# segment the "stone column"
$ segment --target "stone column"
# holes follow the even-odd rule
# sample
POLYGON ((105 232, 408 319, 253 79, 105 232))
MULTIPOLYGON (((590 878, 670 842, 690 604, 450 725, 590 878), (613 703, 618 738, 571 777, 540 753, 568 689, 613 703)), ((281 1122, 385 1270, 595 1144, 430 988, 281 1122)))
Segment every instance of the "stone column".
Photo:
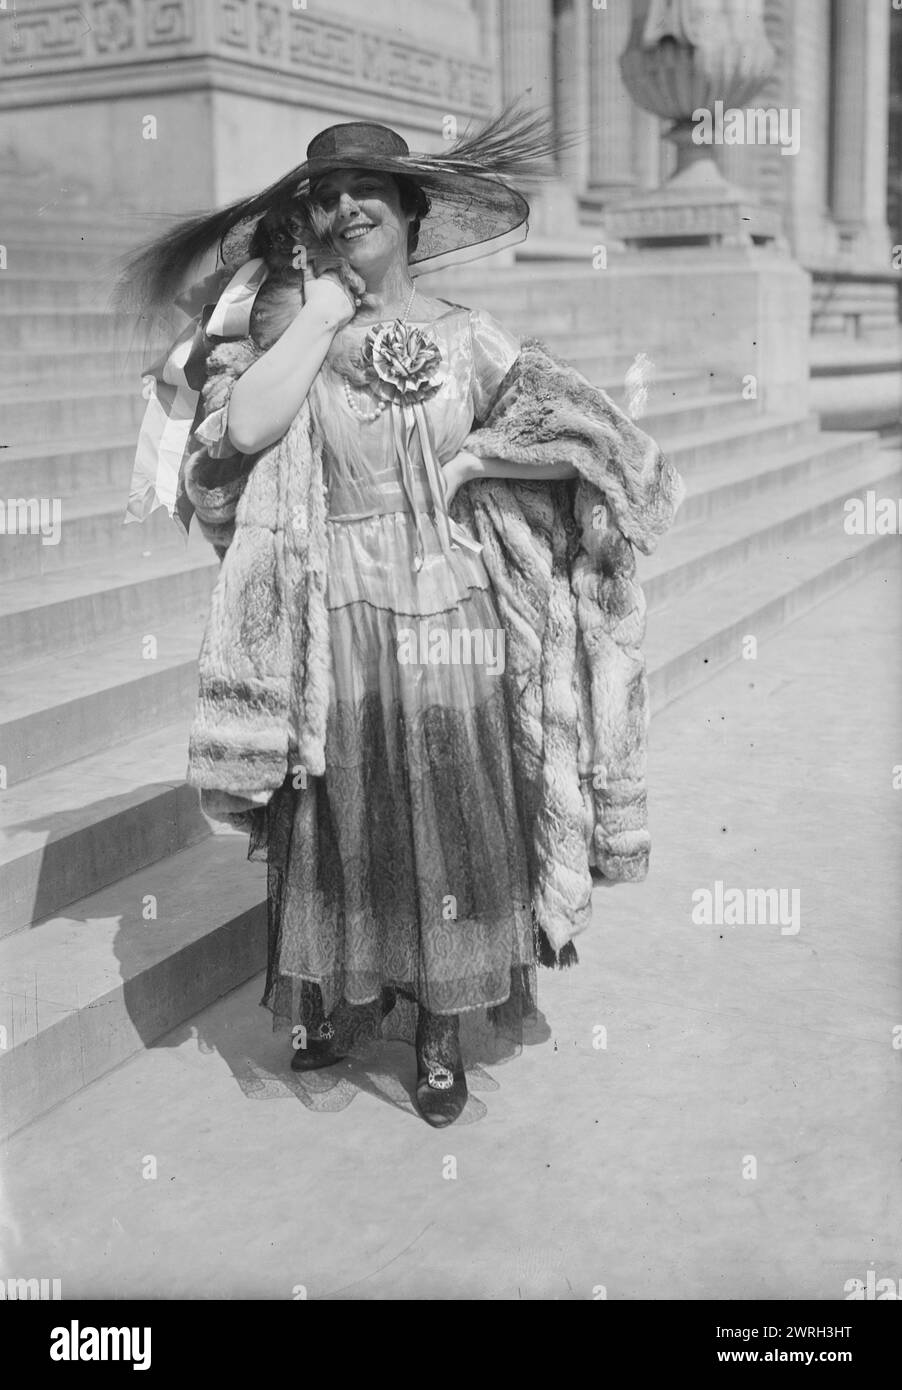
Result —
POLYGON ((886 216, 886 153, 888 138, 889 40, 890 6, 866 0, 836 0, 834 87, 832 100, 834 156, 831 194, 832 212, 844 247, 853 254, 888 263, 889 237, 886 216))
POLYGON ((589 191, 606 195, 624 192, 635 185, 634 140, 635 108, 622 80, 619 61, 629 39, 631 20, 630 9, 622 3, 603 9, 589 8, 589 109, 590 127, 589 150, 589 191))
POLYGON ((776 206, 782 201, 785 228, 795 257, 803 264, 814 265, 832 261, 836 252, 836 232, 829 209, 830 180, 831 40, 830 26, 823 23, 823 0, 784 0, 781 32, 768 28, 774 44, 782 54, 783 84, 768 103, 801 110, 801 149, 798 156, 772 156, 770 164, 778 166, 780 186, 775 188, 776 206))
POLYGON ((559 159, 560 172, 578 194, 585 191, 589 176, 587 131, 589 106, 589 69, 588 48, 590 16, 588 8, 577 0, 559 0, 555 7, 554 32, 554 57, 555 127, 558 132, 575 134, 580 137, 576 143, 561 152, 559 159))
MULTIPOLYGON (((554 71, 554 21, 552 0, 500 0, 502 90, 506 102, 521 100, 523 105, 536 113, 554 118, 556 109, 554 71)), ((520 186, 530 202, 531 247, 542 241, 567 241, 575 234, 578 222, 576 205, 572 187, 559 176, 557 164, 549 161, 548 168, 536 170, 543 177, 520 180, 520 186)))
POLYGON ((500 0, 502 85, 505 102, 520 98, 536 112, 549 112, 553 105, 552 71, 553 67, 552 18, 551 0, 500 0))

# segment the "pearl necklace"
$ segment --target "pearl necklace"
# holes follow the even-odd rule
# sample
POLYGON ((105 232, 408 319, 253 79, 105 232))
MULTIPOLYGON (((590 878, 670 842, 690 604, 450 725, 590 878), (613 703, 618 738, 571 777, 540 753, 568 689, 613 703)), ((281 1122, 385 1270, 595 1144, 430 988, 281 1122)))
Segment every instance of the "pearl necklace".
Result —
MULTIPOLYGON (((372 422, 378 419, 388 406, 389 401, 381 398, 374 409, 369 411, 362 409, 355 401, 352 395, 349 379, 343 376, 342 378, 345 396, 349 407, 353 414, 365 422, 372 422)), ((417 290, 417 284, 413 284, 411 292, 401 322, 406 323, 409 317, 417 290)))

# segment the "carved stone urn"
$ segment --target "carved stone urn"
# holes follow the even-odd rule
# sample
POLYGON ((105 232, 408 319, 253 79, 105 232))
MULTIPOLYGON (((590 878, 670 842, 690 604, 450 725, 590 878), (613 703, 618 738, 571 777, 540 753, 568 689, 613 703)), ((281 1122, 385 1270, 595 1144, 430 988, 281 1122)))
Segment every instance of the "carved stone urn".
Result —
POLYGON ((761 88, 773 70, 775 55, 764 28, 763 0, 640 0, 634 0, 630 41, 619 62, 624 83, 636 103, 659 116, 675 122, 668 134, 678 148, 677 175, 698 159, 712 162, 711 147, 692 143, 693 113, 700 108, 711 110, 718 99, 727 107, 743 107, 761 88))
POLYGON ((714 158, 713 145, 692 139, 698 124, 695 112, 744 108, 762 87, 774 69, 775 55, 764 28, 764 0, 632 0, 632 21, 629 42, 619 61, 624 85, 639 106, 673 123, 666 135, 677 147, 677 170, 656 195, 640 196, 611 210, 610 229, 629 244, 641 245, 666 240, 710 240, 737 243, 773 241, 779 234, 779 220, 773 211, 760 208, 753 197, 724 180, 714 158), (640 227, 632 214, 645 213, 640 227))

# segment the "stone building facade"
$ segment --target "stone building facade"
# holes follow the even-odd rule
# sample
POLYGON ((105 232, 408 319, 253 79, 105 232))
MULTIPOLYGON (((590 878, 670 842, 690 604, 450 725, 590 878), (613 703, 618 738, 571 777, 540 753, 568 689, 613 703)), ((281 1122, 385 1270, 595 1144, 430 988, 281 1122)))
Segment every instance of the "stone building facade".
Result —
MULTIPOLYGON (((517 98, 552 114, 558 128, 583 137, 560 155, 556 176, 535 199, 534 230, 545 241, 571 242, 603 223, 605 209, 665 181, 674 169, 674 148, 661 137, 668 123, 635 103, 621 77, 620 62, 638 10, 648 10, 649 0, 373 0, 92 0, 20 0, 0 12, 0 181, 22 201, 30 188, 64 202, 98 201, 112 216, 124 208, 157 217, 230 199, 264 183, 299 160, 312 133, 331 121, 366 117, 396 125, 416 148, 437 148, 449 133, 517 98)), ((902 16, 880 0, 758 0, 774 63, 754 104, 798 108, 802 120, 799 154, 785 158, 774 144, 721 146, 713 152, 725 176, 778 213, 791 251, 808 268, 889 274, 892 240, 887 221, 888 141, 890 109, 890 31, 902 16)), ((668 0, 663 10, 704 12, 713 0, 668 0)))

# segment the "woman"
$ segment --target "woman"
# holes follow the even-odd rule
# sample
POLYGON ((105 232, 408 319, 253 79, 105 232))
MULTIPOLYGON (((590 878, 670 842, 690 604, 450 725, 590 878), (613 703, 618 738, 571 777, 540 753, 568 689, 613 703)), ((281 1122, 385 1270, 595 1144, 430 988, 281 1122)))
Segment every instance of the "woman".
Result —
MULTIPOLYGON (((269 951, 265 1004, 293 1030, 295 1072, 325 1069, 380 1035, 415 1043, 419 1113, 434 1127, 455 1121, 468 1100, 460 1021, 482 1020, 508 1038, 534 1008, 536 956, 570 964, 569 936, 586 922, 593 823, 580 837, 579 886, 555 897, 537 884, 536 846, 555 826, 562 835, 586 814, 586 778, 599 766, 586 751, 592 699, 577 641, 575 567, 598 542, 579 537, 572 487, 584 447, 532 433, 495 454, 467 447, 475 426, 489 424, 525 355, 520 342, 486 314, 420 292, 410 269, 471 245, 522 234, 527 205, 498 175, 528 168, 541 149, 534 124, 505 118, 443 157, 412 156, 396 132, 359 122, 330 128, 311 142, 306 163, 264 194, 182 229, 151 250, 151 270, 165 249, 167 277, 210 237, 257 219, 248 249, 258 252, 269 276, 254 301, 250 338, 214 350, 194 437, 204 445, 185 468, 184 490, 224 561, 201 657, 201 689, 189 753, 189 776, 209 813, 250 831, 249 856, 268 859, 269 951), (504 529, 517 523, 529 567, 537 566, 536 593, 514 593, 503 567, 504 529), (564 732, 571 798, 556 810, 548 783, 555 728, 564 732), (559 642, 558 671, 540 648, 524 663, 522 628, 559 642), (470 482, 487 491, 478 506, 450 507, 470 482), (530 685, 538 685, 539 742, 522 731, 536 711, 530 685), (507 596, 502 617, 488 563, 507 596), (261 637, 276 612, 275 637, 261 637)), ((666 492, 649 534, 665 529, 677 486, 651 442, 640 437, 639 464, 610 448, 599 468, 622 463, 625 524, 641 531, 666 492)), ((621 549, 610 574, 624 578, 635 606, 630 542, 611 524, 621 549)), ((644 668, 639 660, 632 688, 644 697, 644 668)), ((507 414, 529 413, 523 389, 507 414)))

